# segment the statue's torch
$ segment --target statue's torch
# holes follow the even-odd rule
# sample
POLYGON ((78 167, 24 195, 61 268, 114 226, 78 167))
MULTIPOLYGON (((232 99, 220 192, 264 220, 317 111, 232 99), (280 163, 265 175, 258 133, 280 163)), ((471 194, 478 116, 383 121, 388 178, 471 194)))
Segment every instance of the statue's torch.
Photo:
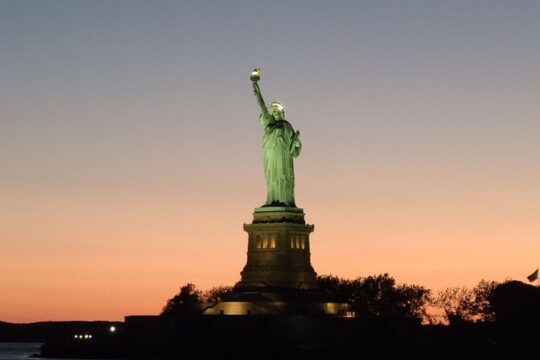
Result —
POLYGON ((251 72, 251 76, 250 78, 253 83, 257 83, 260 79, 260 68, 256 68, 251 72))

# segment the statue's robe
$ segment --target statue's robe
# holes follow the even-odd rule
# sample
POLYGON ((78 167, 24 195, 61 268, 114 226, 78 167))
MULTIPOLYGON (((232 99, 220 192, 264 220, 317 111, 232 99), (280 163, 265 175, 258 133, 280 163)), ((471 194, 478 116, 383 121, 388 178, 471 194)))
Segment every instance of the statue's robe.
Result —
POLYGON ((293 159, 299 156, 301 149, 301 143, 291 124, 285 120, 276 120, 269 112, 260 114, 260 122, 264 129, 264 134, 262 147, 263 151, 264 169, 267 186, 267 198, 265 206, 284 206, 295 207, 294 190, 294 174, 293 159))

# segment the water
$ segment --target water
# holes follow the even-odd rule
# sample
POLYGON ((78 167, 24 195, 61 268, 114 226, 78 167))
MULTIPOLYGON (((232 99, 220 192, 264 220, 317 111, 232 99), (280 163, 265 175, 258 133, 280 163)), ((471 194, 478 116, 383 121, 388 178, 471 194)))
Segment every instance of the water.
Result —
POLYGON ((0 342, 0 360, 11 360, 28 359, 31 355, 38 354, 40 349, 41 343, 4 343, 0 342))
MULTIPOLYGON (((39 353, 40 348, 43 343, 10 343, 0 342, 0 360, 9 360, 32 359, 36 359, 29 357, 39 353)), ((54 359, 48 358, 48 360, 70 360, 70 359, 54 359)))

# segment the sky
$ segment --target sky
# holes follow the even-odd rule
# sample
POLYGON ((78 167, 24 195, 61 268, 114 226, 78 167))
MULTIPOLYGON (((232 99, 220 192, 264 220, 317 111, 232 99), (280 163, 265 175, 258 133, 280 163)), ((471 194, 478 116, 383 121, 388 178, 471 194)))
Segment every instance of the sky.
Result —
POLYGON ((254 66, 262 68, 260 86, 265 100, 283 102, 287 119, 301 132, 302 154, 295 160, 296 200, 315 230, 311 237, 312 263, 317 273, 352 278, 388 272, 398 283, 419 284, 436 291, 451 286, 473 286, 480 280, 523 280, 540 265, 540 108, 537 102, 540 94, 540 1, 467 1, 5 1, 0 1, 0 321, 22 322, 46 320, 122 320, 125 315, 157 313, 181 285, 192 282, 202 289, 235 284, 246 261, 247 237, 242 224, 251 222, 253 209, 265 203, 266 193, 261 151, 262 131, 249 77, 254 66))

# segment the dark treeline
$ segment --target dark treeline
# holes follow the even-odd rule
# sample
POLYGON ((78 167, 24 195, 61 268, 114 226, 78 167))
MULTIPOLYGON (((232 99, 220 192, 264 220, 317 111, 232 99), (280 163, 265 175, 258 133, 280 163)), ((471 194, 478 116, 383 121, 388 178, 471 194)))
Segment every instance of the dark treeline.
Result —
MULTIPOLYGON (((436 293, 420 285, 398 284, 388 273, 352 279, 346 279, 330 275, 318 276, 319 290, 327 302, 348 302, 357 317, 296 316, 197 316, 205 309, 220 301, 235 298, 235 286, 218 286, 203 292, 191 283, 182 286, 177 294, 167 301, 160 316, 129 316, 123 324, 116 324, 122 331, 111 334, 106 327, 111 323, 95 324, 75 323, 66 325, 52 323, 46 326, 47 332, 39 332, 44 340, 57 340, 48 343, 42 353, 52 357, 103 358, 156 357, 156 351, 168 358, 193 357, 202 352, 228 358, 251 358, 264 348, 269 358, 289 358, 284 355, 301 354, 293 358, 344 358, 349 352, 369 358, 387 358, 405 355, 428 355, 434 358, 494 357, 504 354, 509 358, 540 358, 540 288, 517 281, 496 282, 483 280, 471 288, 458 287, 445 289, 436 293), (72 335, 82 331, 95 334, 93 341, 77 341, 72 335)), ((20 341, 24 339, 37 338, 38 332, 34 324, 0 324, 0 340, 20 341)))
MULTIPOLYGON (((459 287, 451 287, 436 293, 420 285, 397 284, 394 278, 387 274, 350 279, 329 275, 317 276, 319 288, 329 302, 348 302, 357 317, 352 327, 341 335, 353 338, 357 335, 364 339, 363 346, 372 342, 382 342, 399 353, 408 351, 438 354, 469 354, 473 353, 486 354, 516 354, 540 356, 540 288, 519 281, 509 280, 501 283, 482 280, 473 288, 459 287), (362 326, 372 329, 386 329, 387 335, 381 335, 375 331, 364 332, 362 326), (394 342, 387 339, 399 339, 394 342)), ((213 302, 221 300, 234 290, 234 286, 219 286, 205 292, 198 290, 194 284, 188 284, 181 287, 180 292, 168 301, 161 314, 165 317, 177 314, 184 314, 202 307, 189 306, 189 302, 213 302)))
MULTIPOLYGON (((532 324, 540 324, 540 288, 517 281, 510 280, 502 283, 482 280, 473 288, 459 287, 447 288, 435 294, 431 290, 419 285, 397 284, 394 278, 387 274, 382 274, 352 279, 342 278, 330 275, 323 275, 317 277, 319 289, 329 302, 346 302, 351 304, 351 308, 358 316, 403 319, 412 319, 424 324, 434 324, 457 325, 467 323, 486 323, 515 324, 526 327, 532 324)), ((218 286, 204 292, 196 288, 195 284, 189 283, 180 288, 180 292, 170 299, 162 310, 162 316, 191 311, 188 303, 219 302, 236 288, 232 286, 218 286)))

